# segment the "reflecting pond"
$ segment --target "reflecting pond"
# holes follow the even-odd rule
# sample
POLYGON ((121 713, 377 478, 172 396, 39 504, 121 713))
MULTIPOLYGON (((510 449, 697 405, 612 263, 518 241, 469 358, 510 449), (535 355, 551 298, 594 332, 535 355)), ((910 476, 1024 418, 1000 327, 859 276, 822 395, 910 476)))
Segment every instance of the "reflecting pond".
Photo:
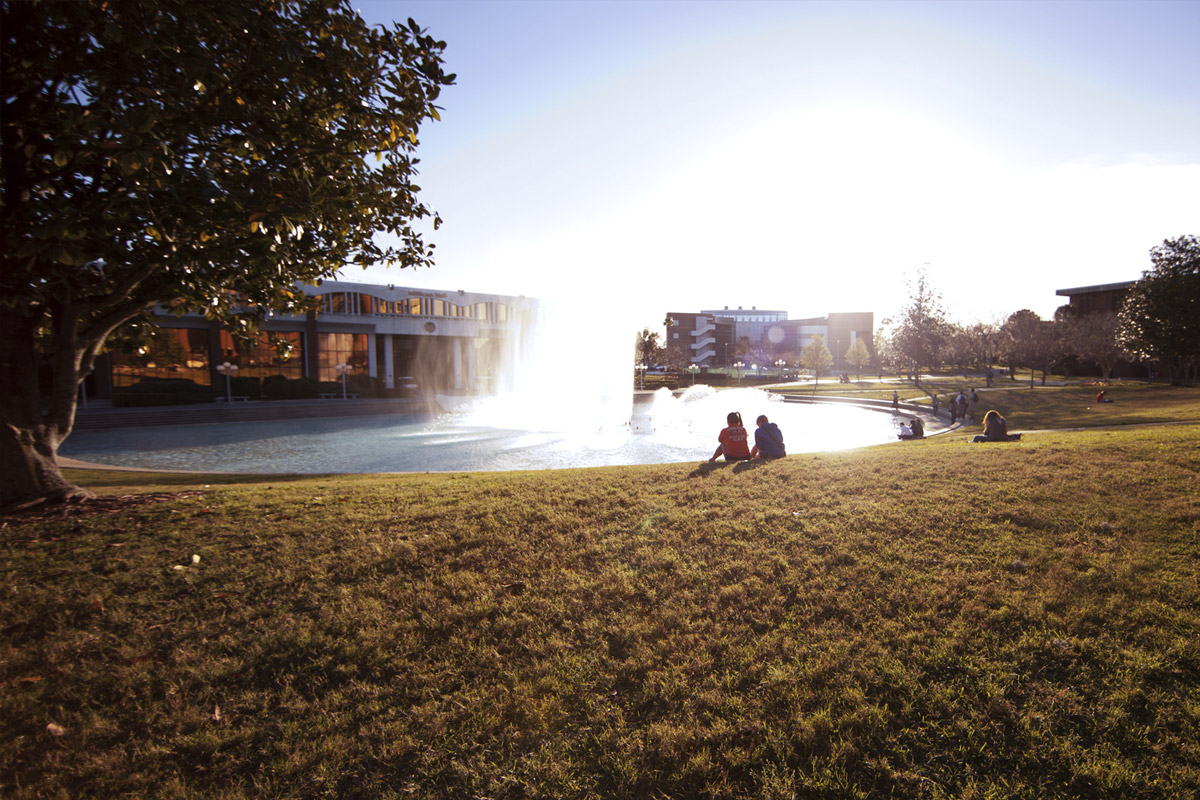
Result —
POLYGON ((389 415, 128 428, 73 433, 59 450, 63 456, 90 462, 142 468, 265 473, 357 473, 526 470, 699 461, 710 457, 728 411, 739 411, 750 432, 758 415, 765 414, 782 429, 789 454, 846 449, 895 441, 900 416, 847 406, 786 403, 762 390, 718 390, 697 386, 677 398, 662 389, 652 400, 635 404, 632 415, 623 423, 600 423, 566 397, 532 410, 527 402, 515 409, 502 398, 491 398, 436 417, 389 415))

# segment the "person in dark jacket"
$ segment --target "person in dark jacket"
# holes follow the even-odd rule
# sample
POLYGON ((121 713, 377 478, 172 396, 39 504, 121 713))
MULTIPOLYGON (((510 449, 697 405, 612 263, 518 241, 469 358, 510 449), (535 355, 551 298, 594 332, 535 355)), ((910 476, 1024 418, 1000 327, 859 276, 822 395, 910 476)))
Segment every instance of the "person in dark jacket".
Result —
POLYGON ((777 425, 769 421, 766 415, 759 415, 756 421, 755 444, 751 454, 752 458, 774 459, 786 456, 786 452, 782 434, 777 425))
POLYGON ((1005 418, 994 410, 989 410, 985 416, 983 421, 984 429, 984 433, 974 437, 973 442, 990 442, 1009 441, 1009 436, 1007 430, 1007 424, 1005 418))

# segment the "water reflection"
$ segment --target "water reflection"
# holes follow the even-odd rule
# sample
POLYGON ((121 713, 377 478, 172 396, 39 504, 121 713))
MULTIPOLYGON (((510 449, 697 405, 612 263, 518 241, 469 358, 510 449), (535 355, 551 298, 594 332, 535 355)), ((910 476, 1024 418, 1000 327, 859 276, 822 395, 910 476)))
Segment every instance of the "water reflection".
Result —
POLYGON ((716 391, 699 385, 678 399, 663 390, 651 402, 635 404, 633 415, 620 425, 591 419, 565 397, 534 414, 511 415, 500 397, 434 419, 394 415, 155 427, 74 432, 60 449, 61 455, 86 461, 131 467, 260 473, 346 473, 525 470, 698 461, 710 456, 728 411, 739 411, 751 431, 758 414, 766 414, 782 428, 789 454, 845 449, 894 441, 900 419, 889 414, 841 406, 790 404, 759 390, 716 391))

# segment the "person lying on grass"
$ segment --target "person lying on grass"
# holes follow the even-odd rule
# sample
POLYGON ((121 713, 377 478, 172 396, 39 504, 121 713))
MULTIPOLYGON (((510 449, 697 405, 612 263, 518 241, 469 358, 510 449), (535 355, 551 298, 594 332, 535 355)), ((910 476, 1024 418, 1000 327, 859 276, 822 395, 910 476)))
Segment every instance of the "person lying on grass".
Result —
POLYGON ((722 430, 718 436, 719 444, 709 462, 715 462, 719 456, 724 455, 726 461, 742 461, 751 459, 747 432, 743 426, 741 417, 739 412, 730 412, 727 416, 727 427, 722 430))

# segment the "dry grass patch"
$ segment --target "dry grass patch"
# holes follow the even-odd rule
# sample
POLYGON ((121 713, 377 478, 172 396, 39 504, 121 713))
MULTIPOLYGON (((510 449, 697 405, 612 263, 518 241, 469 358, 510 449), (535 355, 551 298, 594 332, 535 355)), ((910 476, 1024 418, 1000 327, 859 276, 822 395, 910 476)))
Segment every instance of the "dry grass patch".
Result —
POLYGON ((1200 425, 1108 432, 1038 434, 1014 445, 972 445, 952 439, 788 459, 750 467, 677 465, 505 474, 334 477, 211 485, 203 494, 86 519, 8 521, 1 538, 0 788, 5 796, 316 797, 1193 797, 1200 788, 1200 455, 1200 425))

